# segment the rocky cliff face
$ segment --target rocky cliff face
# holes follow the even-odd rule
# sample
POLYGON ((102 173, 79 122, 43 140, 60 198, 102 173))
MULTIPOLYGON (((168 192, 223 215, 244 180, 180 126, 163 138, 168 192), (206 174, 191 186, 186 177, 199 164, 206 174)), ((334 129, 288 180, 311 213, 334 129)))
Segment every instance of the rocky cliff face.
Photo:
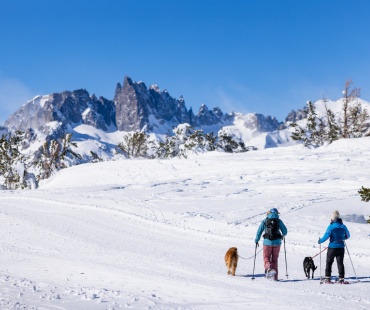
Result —
POLYGON ((303 109, 299 109, 296 111, 292 110, 288 115, 285 120, 285 122, 293 122, 291 123, 307 118, 307 111, 304 107, 303 109))
POLYGON ((277 119, 270 116, 265 117, 264 115, 260 114, 252 114, 254 115, 250 118, 250 122, 246 127, 255 129, 256 130, 262 132, 271 132, 277 130, 280 124, 277 120, 277 119))
POLYGON ((106 131, 111 125, 115 125, 115 107, 112 101, 102 98, 97 99, 95 96, 90 96, 87 91, 82 89, 71 92, 67 91, 44 96, 38 96, 24 105, 6 120, 5 125, 24 131, 31 128, 42 130, 46 124, 56 121, 62 126, 81 124, 87 124, 106 131))
POLYGON ((166 90, 160 91, 157 85, 153 85, 148 88, 143 82, 134 82, 128 77, 124 78, 123 86, 117 84, 114 100, 116 107, 116 121, 118 130, 125 131, 132 131, 141 130, 144 128, 152 132, 153 128, 153 121, 150 120, 151 116, 155 118, 157 124, 167 122, 175 126, 181 123, 188 123, 195 126, 195 117, 192 112, 186 109, 185 102, 183 98, 176 99, 170 96, 166 90))

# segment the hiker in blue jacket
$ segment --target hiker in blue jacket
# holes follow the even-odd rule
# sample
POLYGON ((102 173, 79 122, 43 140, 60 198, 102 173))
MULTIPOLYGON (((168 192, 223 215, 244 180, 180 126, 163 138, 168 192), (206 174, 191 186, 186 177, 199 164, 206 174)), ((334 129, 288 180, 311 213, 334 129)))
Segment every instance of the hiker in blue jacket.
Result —
POLYGON ((270 273, 271 270, 275 270, 274 280, 278 280, 278 259, 281 245, 281 241, 283 237, 287 234, 287 229, 283 222, 279 217, 279 213, 276 208, 272 208, 267 212, 267 216, 261 223, 257 231, 255 241, 257 247, 263 231, 264 232, 263 239, 264 237, 263 246, 263 255, 264 265, 266 276, 270 273))
POLYGON ((331 283, 331 279, 332 265, 334 261, 334 258, 336 258, 338 268, 339 276, 339 283, 343 284, 344 282, 345 271, 343 262, 345 250, 345 241, 351 236, 347 228, 343 223, 338 210, 335 210, 331 216, 331 222, 322 238, 319 238, 318 243, 320 244, 324 242, 330 238, 328 247, 326 263, 325 276, 324 283, 331 283))

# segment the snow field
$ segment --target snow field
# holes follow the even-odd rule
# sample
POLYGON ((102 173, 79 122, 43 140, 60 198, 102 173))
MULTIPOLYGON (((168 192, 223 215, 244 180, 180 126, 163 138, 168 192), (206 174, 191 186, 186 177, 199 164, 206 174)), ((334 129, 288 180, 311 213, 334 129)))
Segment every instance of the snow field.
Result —
MULTIPOLYGON (((33 191, 0 191, 0 221, 2 225, 2 236, 0 246, 0 309, 264 309, 271 304, 277 309, 368 309, 370 305, 368 293, 370 276, 370 226, 366 223, 370 210, 370 204, 361 202, 357 190, 370 184, 370 170, 368 163, 370 152, 370 137, 337 142, 315 150, 309 150, 299 146, 261 150, 242 154, 211 153, 191 156, 187 159, 155 160, 126 160, 77 166, 63 170, 33 191), (335 209, 339 210, 351 234, 347 244, 359 282, 348 285, 319 285, 320 267, 315 271, 315 280, 305 280, 302 264, 305 256, 313 256, 321 251, 317 241, 324 233, 330 221, 330 215, 335 209), (287 278, 283 244, 281 248, 279 263, 279 282, 270 282, 263 278, 262 252, 256 256, 255 280, 251 280, 253 270, 256 230, 270 207, 277 207, 288 230, 286 240, 287 278), (238 246, 240 258, 235 277, 227 276, 223 259, 228 247, 238 246)), ((345 257, 346 278, 353 283, 356 279, 347 251, 345 257)), ((321 273, 324 274, 326 251, 321 256, 321 273)), ((316 266, 320 264, 320 255, 314 258, 316 266)), ((334 262, 333 275, 338 273, 334 262)))

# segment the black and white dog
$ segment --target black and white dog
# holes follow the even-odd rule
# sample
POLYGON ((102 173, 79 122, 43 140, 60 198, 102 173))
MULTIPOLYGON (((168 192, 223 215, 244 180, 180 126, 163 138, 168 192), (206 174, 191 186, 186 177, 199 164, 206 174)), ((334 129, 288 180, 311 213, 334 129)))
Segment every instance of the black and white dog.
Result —
POLYGON ((313 261, 312 257, 305 257, 304 261, 303 262, 303 266, 305 274, 308 280, 310 277, 310 271, 312 268, 312 280, 314 277, 314 272, 317 268, 318 267, 314 265, 314 261, 313 261))

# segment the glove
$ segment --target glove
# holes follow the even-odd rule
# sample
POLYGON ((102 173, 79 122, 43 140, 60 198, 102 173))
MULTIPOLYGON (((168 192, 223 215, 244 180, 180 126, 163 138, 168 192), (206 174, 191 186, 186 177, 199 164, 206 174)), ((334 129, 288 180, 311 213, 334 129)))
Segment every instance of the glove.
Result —
POLYGON ((259 248, 259 242, 255 242, 257 248, 258 246, 259 248))
POLYGON ((318 244, 322 243, 320 241, 320 237, 318 240, 318 244))

